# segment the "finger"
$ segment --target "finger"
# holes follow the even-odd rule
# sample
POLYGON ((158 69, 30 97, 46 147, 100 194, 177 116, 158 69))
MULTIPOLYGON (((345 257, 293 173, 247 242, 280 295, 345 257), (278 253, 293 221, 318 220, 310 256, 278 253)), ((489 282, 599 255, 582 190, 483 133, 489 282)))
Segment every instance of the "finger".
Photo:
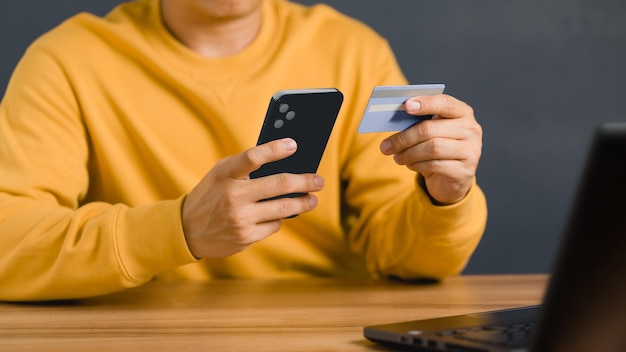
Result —
POLYGON ((314 174, 294 174, 282 173, 259 178, 254 180, 256 190, 258 190, 255 196, 258 200, 272 198, 287 194, 316 192, 322 190, 324 186, 324 181, 321 176, 314 174))
POLYGON ((472 141, 472 144, 481 145, 482 133, 482 128, 471 115, 467 118, 449 119, 445 118, 430 120, 425 120, 418 123, 401 132, 394 134, 381 142, 380 148, 384 155, 389 155, 399 153, 418 144, 428 141, 435 138, 472 141))
POLYGON ((446 177, 451 180, 460 179, 466 179, 474 176, 480 156, 480 148, 468 148, 466 144, 460 141, 450 140, 434 139, 416 146, 394 156, 394 160, 400 165, 404 165, 411 170, 421 173, 427 178, 434 174, 436 174, 446 177))
POLYGON ((473 116, 472 108, 467 104, 447 94, 438 94, 440 95, 424 96, 418 96, 408 99, 405 103, 405 108, 408 114, 419 116, 420 115, 434 115, 435 118, 459 118, 467 116, 473 116))
POLYGON ((254 227, 254 231, 246 236, 243 236, 237 240, 246 247, 251 245, 262 240, 279 231, 281 226, 281 219, 272 219, 268 221, 263 221, 256 223, 254 227))
POLYGON ((228 159, 228 165, 225 169, 226 174, 231 177, 237 179, 248 179, 251 172, 258 169, 264 164, 286 158, 296 152, 297 146, 296 142, 290 138, 284 138, 253 147, 228 159))
POLYGON ((380 148, 384 155, 389 155, 399 153, 407 149, 435 138, 450 138, 455 139, 457 138, 448 123, 441 123, 450 120, 425 120, 414 125, 403 131, 397 133, 385 139, 381 144, 380 148))
POLYGON ((306 195, 295 197, 286 197, 257 203, 257 205, 259 216, 259 221, 264 222, 273 221, 279 219, 284 219, 296 215, 311 211, 318 205, 318 198, 312 194, 306 194, 306 195))
POLYGON ((428 178, 435 174, 450 179, 455 179, 464 174, 464 166, 462 162, 458 160, 426 160, 406 165, 407 168, 421 174, 426 178, 428 178))
POLYGON ((475 153, 465 146, 467 145, 459 140, 440 138, 433 138, 413 146, 405 150, 394 155, 394 160, 401 165, 408 165, 420 162, 436 160, 457 160, 463 162, 469 159, 475 153))

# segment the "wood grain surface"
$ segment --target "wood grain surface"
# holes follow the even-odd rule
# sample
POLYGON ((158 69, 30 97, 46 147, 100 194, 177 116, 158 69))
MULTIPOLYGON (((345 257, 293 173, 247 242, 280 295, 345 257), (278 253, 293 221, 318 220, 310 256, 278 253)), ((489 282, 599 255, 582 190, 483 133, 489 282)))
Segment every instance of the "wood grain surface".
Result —
POLYGON ((39 303, 0 303, 0 351, 368 351, 383 351, 387 350, 364 339, 362 333, 363 326, 537 304, 541 300, 548 277, 544 275, 490 275, 453 277, 441 283, 408 283, 384 280, 326 279, 271 281, 245 280, 201 282, 152 282, 143 286, 114 294, 82 300, 39 303))

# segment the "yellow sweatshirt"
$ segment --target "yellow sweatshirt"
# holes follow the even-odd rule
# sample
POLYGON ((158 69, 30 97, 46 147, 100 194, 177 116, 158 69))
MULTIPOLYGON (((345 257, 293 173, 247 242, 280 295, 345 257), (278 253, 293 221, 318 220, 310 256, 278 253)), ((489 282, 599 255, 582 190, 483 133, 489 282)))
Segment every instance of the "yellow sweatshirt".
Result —
POLYGON ((364 25, 322 5, 310 8, 280 0, 265 0, 261 32, 251 45, 237 55, 216 59, 201 57, 175 40, 162 25, 158 0, 140 0, 119 6, 103 19, 84 13, 71 18, 33 43, 16 68, 0 107, 0 300, 40 300, 88 297, 136 286, 155 278, 206 280, 213 278, 296 278, 318 276, 344 276, 391 275, 407 278, 426 277, 441 278, 461 272, 478 243, 486 223, 486 200, 476 184, 462 202, 449 206, 434 206, 416 182, 416 175, 379 152, 383 134, 356 134, 357 126, 373 85, 406 84, 387 42, 364 25), (326 180, 326 188, 318 194, 319 206, 312 212, 284 221, 280 231, 242 252, 223 259, 197 261, 188 250, 181 225, 181 205, 185 195, 220 159, 254 146, 271 96, 276 90, 335 86, 344 93, 345 101, 318 171, 326 180))

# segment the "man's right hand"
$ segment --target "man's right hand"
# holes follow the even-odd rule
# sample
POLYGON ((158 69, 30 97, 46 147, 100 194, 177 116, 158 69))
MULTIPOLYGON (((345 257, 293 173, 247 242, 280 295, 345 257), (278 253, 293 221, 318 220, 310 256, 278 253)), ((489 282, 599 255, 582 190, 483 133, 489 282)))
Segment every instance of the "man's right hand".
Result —
POLYGON ((184 233, 191 253, 198 258, 207 257, 225 257, 244 250, 252 244, 261 240, 278 231, 282 220, 290 216, 313 210, 317 205, 317 197, 309 192, 319 192, 323 187, 324 181, 320 176, 313 174, 277 174, 250 180, 249 174, 264 164, 285 158, 295 153, 297 146, 294 140, 286 138, 251 148, 242 153, 222 159, 215 166, 185 198, 182 209, 182 220, 184 233), (293 198, 282 198, 269 201, 258 201, 289 193, 309 193, 305 196, 293 198))

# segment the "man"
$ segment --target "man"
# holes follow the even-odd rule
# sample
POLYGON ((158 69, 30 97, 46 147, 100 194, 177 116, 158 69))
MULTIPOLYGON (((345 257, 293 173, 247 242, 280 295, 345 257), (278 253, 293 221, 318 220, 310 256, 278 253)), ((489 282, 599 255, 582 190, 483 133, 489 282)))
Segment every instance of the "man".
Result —
POLYGON ((74 298, 103 294, 142 284, 153 278, 207 280, 214 278, 292 278, 318 276, 395 276, 408 279, 427 277, 438 279, 461 272, 482 235, 486 219, 486 201, 474 178, 481 151, 482 132, 469 106, 447 95, 408 99, 405 109, 414 115, 435 114, 434 118, 395 135, 355 134, 372 86, 406 83, 386 42, 367 27, 323 5, 308 8, 281 0, 139 0, 121 5, 103 19, 82 13, 41 37, 30 47, 13 74, 0 109, 0 300, 40 300, 74 298), (263 164, 290 156, 298 147, 290 138, 254 147, 270 96, 280 89, 335 87, 343 92, 345 101, 317 174, 281 174, 251 180, 248 175, 263 164), (263 202, 258 200, 295 191, 310 195, 263 202))

